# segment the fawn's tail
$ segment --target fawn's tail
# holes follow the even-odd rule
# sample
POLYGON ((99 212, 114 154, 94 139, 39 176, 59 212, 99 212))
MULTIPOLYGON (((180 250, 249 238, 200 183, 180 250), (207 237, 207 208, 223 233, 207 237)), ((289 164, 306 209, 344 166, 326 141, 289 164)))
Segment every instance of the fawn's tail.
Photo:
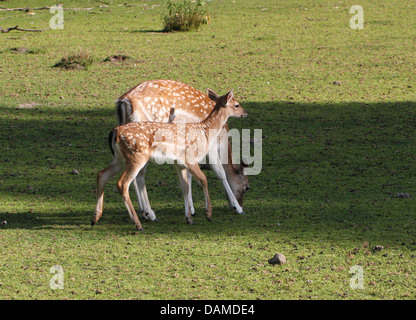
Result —
POLYGON ((115 128, 113 129, 112 129, 109 135, 108 141, 111 152, 113 155, 114 156, 115 156, 114 147, 115 142, 117 134, 117 129, 115 128))

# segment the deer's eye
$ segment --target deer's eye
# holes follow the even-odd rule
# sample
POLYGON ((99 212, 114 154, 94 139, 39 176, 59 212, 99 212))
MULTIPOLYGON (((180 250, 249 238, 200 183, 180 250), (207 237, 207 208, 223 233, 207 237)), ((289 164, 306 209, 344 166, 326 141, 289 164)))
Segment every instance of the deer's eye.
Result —
POLYGON ((233 107, 238 108, 241 106, 238 104, 237 104, 233 107))

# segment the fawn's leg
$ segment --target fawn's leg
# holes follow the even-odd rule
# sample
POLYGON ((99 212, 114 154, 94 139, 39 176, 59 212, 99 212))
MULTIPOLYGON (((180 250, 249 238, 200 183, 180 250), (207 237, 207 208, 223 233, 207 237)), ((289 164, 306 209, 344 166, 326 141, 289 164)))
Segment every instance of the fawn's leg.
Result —
POLYGON ((129 187, 131 183, 136 177, 138 173, 147 163, 147 158, 141 157, 133 161, 128 161, 126 167, 126 168, 117 183, 118 190, 122 196, 130 217, 130 219, 134 224, 137 229, 141 231, 144 230, 142 226, 135 211, 134 207, 131 202, 129 194, 129 187))
POLYGON ((199 163, 192 164, 186 163, 188 169, 191 173, 197 180, 199 184, 203 190, 205 199, 206 215, 207 220, 211 221, 212 212, 212 208, 208 191, 208 186, 207 179, 205 175, 201 170, 198 164, 199 163))
POLYGON ((96 192, 97 202, 95 213, 91 220, 91 226, 93 226, 100 218, 102 214, 103 208, 103 203, 104 189, 106 184, 113 176, 121 171, 124 167, 124 163, 115 159, 114 159, 112 163, 104 169, 98 173, 97 178, 97 188, 96 192))
POLYGON ((189 187, 188 180, 187 171, 185 167, 181 167, 177 165, 174 165, 177 172, 180 185, 184 199, 185 215, 186 220, 189 224, 193 224, 191 209, 189 203, 189 187))

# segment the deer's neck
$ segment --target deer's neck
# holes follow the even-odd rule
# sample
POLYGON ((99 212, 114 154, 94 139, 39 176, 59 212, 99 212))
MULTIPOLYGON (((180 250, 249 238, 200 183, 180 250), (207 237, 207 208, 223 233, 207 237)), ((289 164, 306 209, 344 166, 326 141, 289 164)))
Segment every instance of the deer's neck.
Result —
POLYGON ((224 125, 227 121, 228 120, 228 116, 226 113, 225 108, 221 108, 215 107, 211 113, 202 123, 203 128, 208 131, 209 130, 215 130, 219 132, 219 131, 224 125))

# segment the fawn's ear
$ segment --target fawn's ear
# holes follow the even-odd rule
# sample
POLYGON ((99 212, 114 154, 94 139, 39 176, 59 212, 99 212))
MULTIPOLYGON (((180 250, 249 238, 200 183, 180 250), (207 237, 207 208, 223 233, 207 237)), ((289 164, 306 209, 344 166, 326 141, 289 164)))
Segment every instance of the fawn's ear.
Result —
POLYGON ((207 88, 207 94, 209 98, 215 102, 217 102, 219 97, 219 95, 211 89, 207 88))
POLYGON ((234 98, 233 91, 232 89, 231 91, 227 93, 226 98, 227 96, 227 103, 228 103, 234 98))

